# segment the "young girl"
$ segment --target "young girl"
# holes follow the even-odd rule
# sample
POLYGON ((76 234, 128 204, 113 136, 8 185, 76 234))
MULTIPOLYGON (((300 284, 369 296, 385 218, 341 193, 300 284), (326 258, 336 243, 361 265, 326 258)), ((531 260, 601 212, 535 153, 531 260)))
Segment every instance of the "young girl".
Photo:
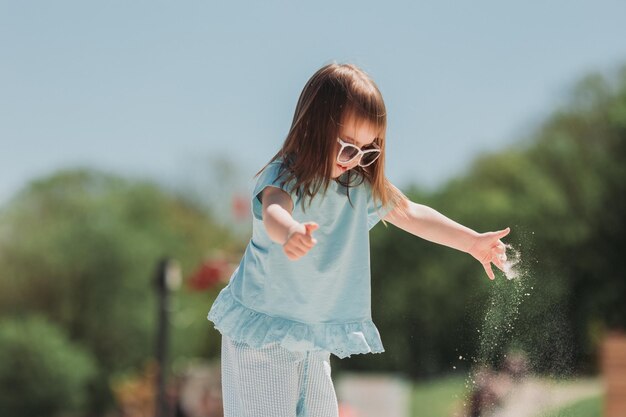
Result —
POLYGON ((494 278, 491 262, 501 269, 506 258, 504 244, 499 240, 509 233, 509 229, 481 234, 450 220, 433 209, 410 201, 386 179, 384 172, 386 133, 386 110, 381 94, 369 76, 355 66, 331 64, 319 69, 307 83, 299 98, 290 130, 281 149, 260 172, 252 195, 253 229, 252 236, 239 266, 212 306, 208 318, 222 334, 222 379, 225 417, 234 417, 329 417, 338 415, 337 401, 331 377, 330 353, 342 358, 355 354, 384 352, 379 334, 371 318, 370 297, 369 230, 381 219, 419 237, 469 253, 481 263, 490 279, 494 278))

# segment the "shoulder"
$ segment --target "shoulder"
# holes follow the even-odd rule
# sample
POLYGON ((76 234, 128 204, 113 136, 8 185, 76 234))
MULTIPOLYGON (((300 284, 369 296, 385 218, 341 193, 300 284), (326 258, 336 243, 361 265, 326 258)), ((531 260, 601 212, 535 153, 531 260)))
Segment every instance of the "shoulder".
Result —
POLYGON ((256 219, 262 220, 262 213, 264 208, 273 203, 277 203, 284 207, 293 209, 296 205, 299 199, 298 195, 294 190, 294 180, 290 177, 282 158, 276 158, 268 163, 257 175, 256 184, 253 190, 253 214, 256 219))
POLYGON ((271 184, 275 182, 280 178, 284 176, 286 168, 283 159, 276 159, 271 161, 267 164, 257 173, 256 178, 257 184, 271 184))
POLYGON ((273 204, 277 204, 286 209, 287 211, 292 212, 293 210, 293 202, 291 196, 287 192, 282 189, 276 187, 270 186, 272 187, 266 187, 261 193, 260 198, 264 209, 266 209, 269 205, 273 204))

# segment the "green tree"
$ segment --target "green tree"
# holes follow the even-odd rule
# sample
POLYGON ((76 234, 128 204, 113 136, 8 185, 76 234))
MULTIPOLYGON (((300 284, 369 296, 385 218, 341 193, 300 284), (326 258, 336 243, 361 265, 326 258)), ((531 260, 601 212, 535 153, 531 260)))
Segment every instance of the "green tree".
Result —
MULTIPOLYGON (((0 213, 0 315, 18 315, 34 312, 43 314, 66 331, 71 341, 84 347, 97 359, 99 376, 91 389, 91 410, 105 410, 112 400, 108 384, 111 375, 141 366, 153 353, 156 311, 153 280, 156 263, 164 254, 180 261, 184 274, 190 274, 203 259, 211 247, 228 247, 230 239, 226 231, 212 223, 206 213, 184 199, 163 190, 155 184, 132 181, 90 170, 74 170, 60 172, 32 183, 12 200, 0 213)), ((215 344, 206 321, 209 301, 182 289, 173 296, 172 339, 185 341, 173 344, 171 356, 199 355, 209 342, 215 344), (193 316, 181 326, 180 315, 193 316)))
POLYGON ((562 374, 593 369, 598 332, 603 328, 626 328, 626 284, 621 267, 625 251, 626 173, 626 66, 613 79, 591 74, 576 85, 568 104, 558 109, 529 137, 508 149, 478 158, 466 175, 452 180, 437 192, 427 193, 413 188, 406 193, 414 201, 425 204, 478 231, 496 230, 506 226, 512 226, 512 234, 505 239, 522 251, 522 281, 517 285, 504 279, 493 284, 486 279, 481 267, 471 257, 415 238, 393 227, 377 226, 372 235, 373 311, 388 352, 370 363, 355 357, 347 366, 357 368, 391 369, 421 376, 450 372, 453 364, 461 369, 472 364, 464 361, 455 364, 457 357, 478 358, 485 349, 485 336, 480 334, 489 316, 514 322, 514 331, 499 334, 502 343, 492 345, 486 359, 497 362, 511 345, 522 348, 529 353, 536 371, 562 374))

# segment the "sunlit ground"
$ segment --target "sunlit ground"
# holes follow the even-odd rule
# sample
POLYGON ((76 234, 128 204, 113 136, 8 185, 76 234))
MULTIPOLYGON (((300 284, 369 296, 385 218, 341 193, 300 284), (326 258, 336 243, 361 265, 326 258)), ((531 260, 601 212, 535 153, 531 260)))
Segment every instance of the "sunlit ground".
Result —
MULTIPOLYGON (((482 416, 513 417, 598 417, 602 415, 602 386, 598 379, 581 379, 558 381, 545 378, 530 378, 525 381, 521 381, 504 397, 502 401, 485 412, 482 416)), ((410 417, 469 416, 467 409, 470 401, 465 379, 457 377, 434 380, 430 382, 418 383, 413 386, 410 410, 410 417)))

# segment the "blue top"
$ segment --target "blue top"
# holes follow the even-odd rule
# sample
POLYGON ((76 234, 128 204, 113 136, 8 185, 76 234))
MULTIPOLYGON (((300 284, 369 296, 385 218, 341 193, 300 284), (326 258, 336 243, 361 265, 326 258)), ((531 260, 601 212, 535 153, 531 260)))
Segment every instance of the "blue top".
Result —
POLYGON ((234 272, 227 287, 221 291, 207 316, 221 333, 257 348, 276 342, 290 350, 326 350, 341 358, 360 353, 379 353, 384 351, 379 334, 371 318, 369 232, 391 209, 374 204, 371 186, 366 180, 360 185, 349 188, 351 205, 346 194, 346 188, 332 180, 325 194, 321 192, 314 197, 310 206, 308 197, 304 212, 297 196, 292 192, 293 182, 280 186, 285 178, 277 179, 282 160, 273 161, 259 176, 252 196, 253 233, 239 266, 234 272), (307 254, 295 261, 289 260, 281 246, 270 239, 262 221, 261 193, 266 186, 281 188, 291 195, 293 202, 292 218, 300 222, 314 221, 320 226, 314 233, 317 243, 307 254))

